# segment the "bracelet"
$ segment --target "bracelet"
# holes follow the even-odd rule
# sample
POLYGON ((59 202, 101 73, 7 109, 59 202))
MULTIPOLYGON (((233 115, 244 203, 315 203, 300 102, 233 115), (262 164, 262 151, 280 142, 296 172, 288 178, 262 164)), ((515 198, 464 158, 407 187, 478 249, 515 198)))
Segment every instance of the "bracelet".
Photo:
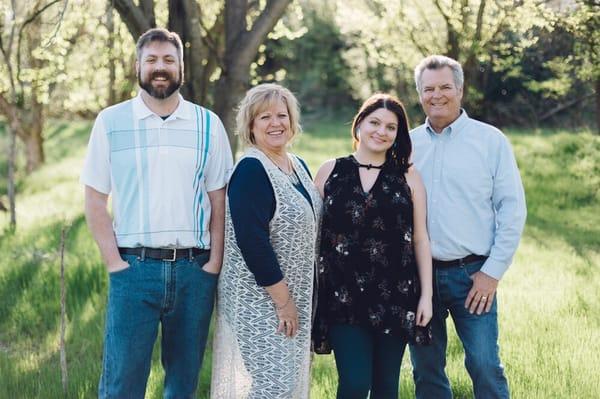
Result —
POLYGON ((287 301, 281 306, 276 306, 278 305, 274 303, 276 311, 277 310, 281 310, 285 308, 290 302, 291 298, 291 295, 288 295, 287 301))

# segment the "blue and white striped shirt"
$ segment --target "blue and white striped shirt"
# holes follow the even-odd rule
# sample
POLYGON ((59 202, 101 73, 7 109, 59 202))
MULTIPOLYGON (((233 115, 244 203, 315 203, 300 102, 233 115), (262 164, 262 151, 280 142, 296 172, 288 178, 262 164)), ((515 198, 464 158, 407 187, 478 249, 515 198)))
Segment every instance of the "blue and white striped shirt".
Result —
POLYGON ((116 239, 119 247, 189 247, 210 248, 209 224, 210 220, 210 203, 207 193, 225 187, 233 165, 231 152, 226 132, 219 118, 213 112, 184 100, 180 95, 178 108, 165 120, 150 110, 139 95, 132 99, 105 109, 98 115, 92 131, 81 179, 82 183, 104 194, 111 194, 116 239))

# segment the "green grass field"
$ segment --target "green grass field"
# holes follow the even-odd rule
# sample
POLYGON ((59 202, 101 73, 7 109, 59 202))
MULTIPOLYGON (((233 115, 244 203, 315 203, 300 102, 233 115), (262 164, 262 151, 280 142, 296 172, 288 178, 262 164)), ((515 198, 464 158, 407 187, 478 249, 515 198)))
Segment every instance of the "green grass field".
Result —
MULTIPOLYGON (((514 131, 509 134, 517 156, 527 193, 528 219, 524 237, 510 270, 501 283, 499 288, 501 351, 514 398, 599 398, 600 351, 600 137, 584 132, 514 131)), ((59 246, 61 227, 70 225, 66 250, 67 284, 67 354, 69 377, 68 398, 94 398, 100 369, 107 276, 97 250, 86 227, 83 212, 83 191, 78 179, 91 122, 51 122, 46 130, 48 159, 46 166, 18 183, 18 230, 14 234, 7 230, 8 214, 0 214, 0 325, 0 398, 63 398, 59 361, 59 246)), ((349 128, 341 122, 320 122, 309 126, 292 149, 305 158, 313 172, 326 159, 350 152, 349 128)), ((464 370, 462 348, 452 332, 448 353, 448 372, 456 398, 472 398, 469 378, 464 370)), ((316 356, 313 368, 312 398, 334 398, 336 382, 332 356, 316 356)), ((149 398, 161 398, 162 373, 157 346, 147 392, 149 398)), ((400 398, 413 398, 410 362, 407 355, 402 368, 400 398)), ((208 395, 211 362, 209 345, 197 397, 204 398, 208 395)))

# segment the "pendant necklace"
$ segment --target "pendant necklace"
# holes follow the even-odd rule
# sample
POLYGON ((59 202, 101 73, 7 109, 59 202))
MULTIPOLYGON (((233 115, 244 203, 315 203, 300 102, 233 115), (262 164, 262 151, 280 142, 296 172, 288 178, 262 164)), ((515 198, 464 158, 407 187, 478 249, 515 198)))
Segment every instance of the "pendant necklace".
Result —
POLYGON ((287 155, 286 156, 287 162, 288 160, 288 165, 291 171, 290 173, 289 173, 285 171, 277 164, 273 158, 267 154, 265 152, 265 154, 278 169, 289 179, 292 184, 296 186, 300 185, 300 181, 299 177, 296 172, 291 161, 287 155))

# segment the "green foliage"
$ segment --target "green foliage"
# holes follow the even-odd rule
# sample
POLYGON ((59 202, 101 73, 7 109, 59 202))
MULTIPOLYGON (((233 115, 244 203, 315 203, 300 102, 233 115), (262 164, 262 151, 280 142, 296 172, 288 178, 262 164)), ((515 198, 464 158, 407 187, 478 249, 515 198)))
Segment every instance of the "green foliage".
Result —
MULTIPOLYGON (((511 269, 500 284, 500 345, 513 396, 517 398, 591 398, 597 395, 596 381, 600 371, 596 357, 600 349, 600 138, 587 132, 576 134, 564 131, 517 131, 509 133, 519 164, 527 194, 528 220, 524 237, 511 269)), ((70 225, 66 250, 67 314, 67 355, 70 377, 68 398, 94 398, 100 372, 107 279, 103 264, 83 218, 82 189, 77 180, 91 123, 52 121, 48 128, 47 146, 48 164, 20 182, 19 211, 21 223, 17 233, 3 233, 0 237, 0 356, 0 398, 63 398, 60 380, 58 345, 59 325, 59 240, 61 228, 70 225)), ((306 159, 313 174, 325 159, 350 153, 351 143, 348 123, 353 113, 348 113, 343 119, 308 123, 293 150, 306 159)), ((449 321, 448 372, 456 398, 472 397, 469 378, 464 369, 462 348, 449 321)), ((333 398, 337 382, 333 357, 319 355, 314 358, 311 398, 333 398)), ((148 398, 161 398, 163 373, 160 364, 160 351, 156 346, 148 389, 148 398)), ((410 363, 405 354, 401 375, 401 398, 414 397, 410 363)), ((207 398, 209 388, 211 356, 209 343, 197 398, 207 398)), ((7 216, 0 213, 0 230, 7 226, 7 216)))
POLYGON ((566 19, 565 24, 576 40, 574 47, 575 58, 578 62, 578 76, 585 80, 590 80, 592 81, 600 79, 600 12, 598 9, 600 5, 594 0, 577 0, 575 12, 566 19))
POLYGON ((544 98, 549 98, 558 99, 567 95, 572 87, 573 79, 572 80, 573 69, 569 62, 573 61, 571 56, 564 57, 557 57, 545 62, 542 66, 557 78, 541 81, 533 80, 525 82, 525 86, 533 93, 538 93, 544 98))
POLYGON ((398 2, 374 0, 369 2, 355 1, 338 2, 339 11, 337 21, 346 40, 352 49, 347 58, 354 71, 354 89, 364 97, 376 90, 394 90, 402 98, 416 102, 417 97, 412 88, 412 71, 421 58, 430 54, 443 54, 453 57, 463 64, 465 70, 466 86, 465 100, 472 114, 484 114, 486 110, 484 106, 486 98, 485 83, 491 71, 501 73, 513 70, 524 50, 536 42, 536 37, 530 34, 534 28, 548 26, 552 20, 550 12, 534 0, 522 1, 516 8, 513 1, 505 0, 492 2, 480 1, 442 1, 438 0, 398 2))
POLYGON ((311 2, 303 9, 301 24, 297 29, 295 35, 289 34, 283 38, 280 34, 274 35, 265 43, 263 56, 259 60, 259 66, 256 70, 256 77, 254 83, 276 80, 285 85, 297 95, 302 105, 303 113, 326 112, 336 111, 345 106, 354 106, 351 89, 347 81, 347 76, 351 75, 352 71, 342 57, 343 51, 346 46, 334 21, 334 11, 328 3, 311 2))

